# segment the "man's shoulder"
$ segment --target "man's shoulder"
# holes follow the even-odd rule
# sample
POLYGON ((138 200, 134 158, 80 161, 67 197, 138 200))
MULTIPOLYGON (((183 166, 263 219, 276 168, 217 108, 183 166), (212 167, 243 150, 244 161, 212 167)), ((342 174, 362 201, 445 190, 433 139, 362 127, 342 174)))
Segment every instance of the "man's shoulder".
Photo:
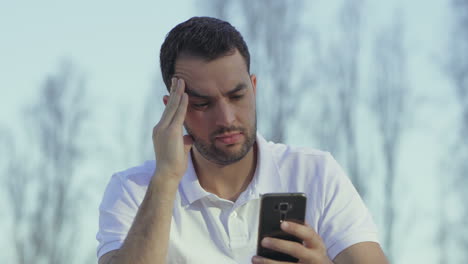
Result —
POLYGON ((269 168, 261 170, 262 174, 268 174, 268 178, 272 178, 274 174, 278 175, 278 181, 281 186, 281 189, 290 192, 303 192, 312 195, 317 198, 320 194, 325 195, 330 187, 335 183, 341 181, 343 177, 337 173, 339 166, 333 157, 329 152, 309 147, 302 147, 278 143, 268 142, 264 141, 260 154, 260 163, 263 168, 269 168))
POLYGON ((329 152, 314 148, 310 147, 304 147, 285 144, 281 143, 277 143, 270 141, 266 142, 265 140, 264 149, 273 155, 278 161, 292 159, 304 159, 320 161, 324 162, 327 159, 331 157, 331 155, 329 152))
POLYGON ((123 185, 130 184, 135 184, 139 186, 147 186, 150 181, 155 169, 155 160, 148 160, 140 165, 128 168, 124 170, 116 172, 113 176, 114 180, 119 180, 123 185))
POLYGON ((154 170, 155 165, 155 161, 147 161, 140 165, 133 167, 114 173, 107 184, 105 192, 100 205, 100 210, 116 212, 125 212, 133 214, 137 209, 144 197, 147 188, 154 170))

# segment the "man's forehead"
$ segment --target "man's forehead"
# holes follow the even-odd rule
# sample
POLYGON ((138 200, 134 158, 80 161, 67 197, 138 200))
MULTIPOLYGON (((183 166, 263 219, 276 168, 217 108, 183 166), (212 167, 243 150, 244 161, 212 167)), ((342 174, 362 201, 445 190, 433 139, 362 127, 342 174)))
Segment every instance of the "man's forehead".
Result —
POLYGON ((176 61, 174 78, 182 78, 185 82, 187 89, 196 93, 200 94, 226 93, 241 86, 247 88, 249 85, 250 78, 242 61, 235 60, 230 60, 230 58, 220 58, 219 61, 214 61, 208 62, 202 59, 193 57, 187 57, 176 61))
MULTIPOLYGON (((212 97, 212 95, 211 94, 204 91, 193 89, 188 85, 186 85, 185 92, 191 97, 206 99, 208 99, 212 97)), ((235 94, 247 89, 248 88, 247 84, 243 82, 239 82, 233 87, 232 88, 225 91, 220 91, 222 96, 227 96, 235 94)))

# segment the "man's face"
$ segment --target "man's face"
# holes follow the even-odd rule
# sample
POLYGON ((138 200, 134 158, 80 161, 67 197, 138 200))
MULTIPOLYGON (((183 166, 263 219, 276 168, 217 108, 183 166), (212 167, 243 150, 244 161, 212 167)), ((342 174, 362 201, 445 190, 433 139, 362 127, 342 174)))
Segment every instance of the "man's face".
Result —
POLYGON ((189 96, 189 103, 184 125, 188 133, 193 137, 196 150, 206 159, 220 165, 228 165, 241 160, 251 149, 256 139, 256 108, 255 103, 256 79, 255 75, 249 76, 243 57, 236 51, 233 55, 224 56, 209 62, 196 57, 184 57, 177 59, 175 66, 175 77, 184 79, 186 86, 185 90, 189 96))

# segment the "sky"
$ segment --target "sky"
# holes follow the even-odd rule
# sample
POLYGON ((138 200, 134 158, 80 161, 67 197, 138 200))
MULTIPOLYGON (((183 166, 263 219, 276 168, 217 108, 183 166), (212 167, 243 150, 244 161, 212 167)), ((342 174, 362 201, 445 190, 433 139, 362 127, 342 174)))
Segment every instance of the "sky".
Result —
MULTIPOLYGON (((105 143, 110 139, 106 135, 113 134, 122 109, 130 111, 141 108, 148 90, 155 87, 154 81, 159 73, 159 49, 167 32, 177 24, 195 15, 207 15, 200 6, 203 1, 141 1, 137 2, 123 1, 44 1, 4 1, 0 3, 0 79, 1 99, 0 124, 19 132, 24 126, 21 116, 22 109, 33 101, 46 77, 58 71, 63 61, 71 61, 85 78, 91 100, 96 108, 94 119, 100 125, 92 128, 100 141, 105 143)), ((433 194, 437 192, 440 159, 445 149, 435 140, 446 135, 453 125, 455 116, 451 110, 453 99, 448 82, 435 64, 444 58, 444 44, 448 35, 447 2, 440 0, 424 1, 420 0, 400 1, 367 1, 365 12, 365 28, 370 32, 376 32, 391 19, 395 7, 399 7, 408 24, 406 45, 410 53, 408 66, 411 86, 414 90, 414 105, 418 106, 410 111, 417 113, 410 120, 411 124, 404 141, 400 168, 401 196, 402 201, 410 197, 412 205, 408 208, 419 208, 418 215, 413 215, 410 210, 401 214, 405 217, 418 219, 418 226, 399 226, 399 232, 407 232, 411 237, 400 245, 400 263, 435 263, 436 255, 432 241, 433 237, 427 231, 436 227, 433 220, 437 213, 433 205, 436 201, 433 194)), ((82 170, 87 180, 99 178, 96 190, 92 192, 91 203, 97 208, 86 216, 82 234, 93 243, 97 227, 97 209, 104 187, 112 173, 134 164, 115 164, 115 158, 106 159, 100 156, 82 170), (106 167, 96 172, 93 168, 98 165, 106 167)), ((325 31, 333 19, 334 5, 329 1, 317 0, 308 2, 309 11, 302 19, 308 23, 316 25, 325 31)), ((301 146, 306 136, 297 127, 299 137, 291 138, 288 143, 301 146)), ((378 215, 380 201, 370 201, 369 207, 378 215)), ((87 144, 94 144, 92 134, 87 144)), ((155 98, 155 103, 160 104, 159 98, 155 98)), ((5 249, 9 243, 1 243, 5 249)), ((383 220, 377 217, 378 224, 383 220)))

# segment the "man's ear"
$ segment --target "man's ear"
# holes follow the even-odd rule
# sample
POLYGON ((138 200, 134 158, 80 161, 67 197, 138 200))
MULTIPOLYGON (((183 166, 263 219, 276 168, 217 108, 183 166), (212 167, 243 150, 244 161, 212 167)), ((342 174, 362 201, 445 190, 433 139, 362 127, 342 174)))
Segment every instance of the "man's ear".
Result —
POLYGON ((170 96, 167 95, 163 96, 163 101, 164 105, 167 105, 169 98, 169 97, 170 96))
POLYGON ((257 81, 256 76, 255 74, 251 74, 250 77, 253 88, 254 95, 256 95, 256 89, 257 81))

